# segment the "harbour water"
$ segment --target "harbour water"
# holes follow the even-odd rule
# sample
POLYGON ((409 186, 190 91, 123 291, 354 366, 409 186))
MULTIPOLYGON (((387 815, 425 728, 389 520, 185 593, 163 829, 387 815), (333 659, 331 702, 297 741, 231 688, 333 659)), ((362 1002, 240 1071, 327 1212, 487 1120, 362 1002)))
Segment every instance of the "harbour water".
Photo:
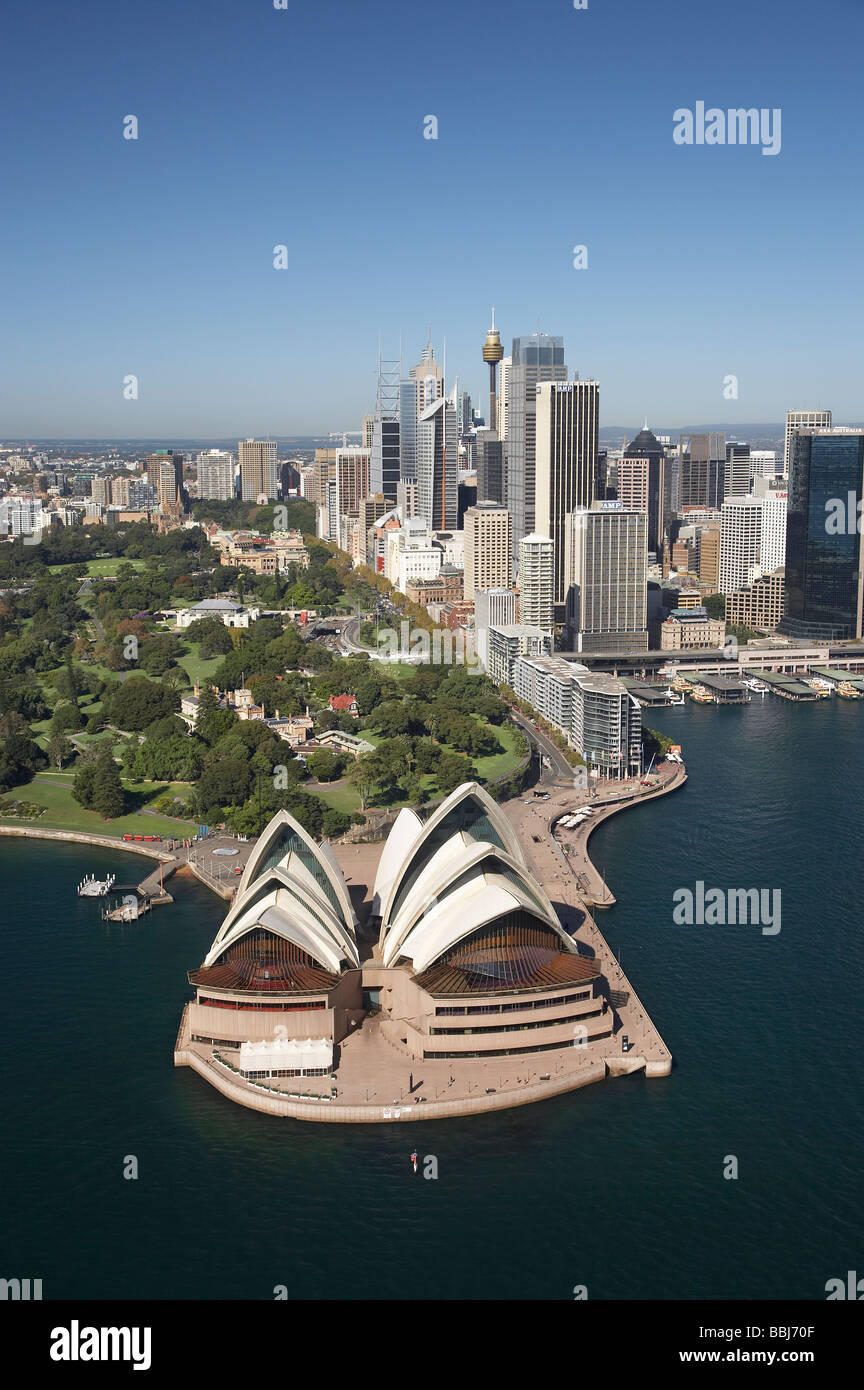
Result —
POLYGON ((591 851, 618 900, 599 922, 677 1060, 669 1079, 624 1078, 511 1112, 412 1126, 320 1126, 271 1118, 231 1104, 171 1058, 190 967, 200 964, 225 908, 197 881, 172 879, 174 902, 130 926, 102 922, 98 903, 75 897, 86 871, 137 880, 142 860, 74 845, 0 840, 5 1028, 2 1097, 5 1199, 0 1225, 5 1277, 42 1278, 44 1298, 270 1299, 281 1284, 292 1298, 572 1298, 574 1286, 586 1285, 589 1299, 825 1298, 825 1281, 860 1267, 864 1112, 860 1034, 864 939, 860 925, 860 797, 864 779, 864 712, 837 699, 798 706, 767 696, 744 707, 693 706, 645 712, 646 722, 682 742, 690 779, 681 792, 613 818, 592 836, 591 851), (708 887, 780 889, 782 931, 764 936, 758 926, 675 926, 672 893, 701 881, 708 887), (423 1179, 424 1155, 437 1157, 438 1180, 423 1179), (723 1178, 731 1155, 738 1160, 738 1179, 723 1178), (138 1178, 124 1179, 129 1156, 137 1158, 138 1178))

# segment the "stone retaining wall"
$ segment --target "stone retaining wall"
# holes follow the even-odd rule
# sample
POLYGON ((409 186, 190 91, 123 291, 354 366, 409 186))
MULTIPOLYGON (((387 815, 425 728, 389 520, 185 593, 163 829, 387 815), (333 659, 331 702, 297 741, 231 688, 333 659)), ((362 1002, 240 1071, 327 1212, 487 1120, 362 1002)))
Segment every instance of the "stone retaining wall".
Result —
POLYGON ((606 1062, 598 1061, 577 1074, 524 1088, 519 1091, 511 1090, 459 1100, 396 1106, 367 1105, 347 1106, 335 1101, 304 1101, 285 1099, 255 1091, 235 1081, 220 1067, 181 1047, 174 1054, 174 1066, 189 1066, 230 1100, 252 1109, 283 1118, 332 1123, 398 1123, 417 1120, 436 1120, 512 1108, 564 1094, 604 1079, 607 1075, 606 1062), (384 1110, 389 1110, 391 1118, 385 1117, 384 1110))

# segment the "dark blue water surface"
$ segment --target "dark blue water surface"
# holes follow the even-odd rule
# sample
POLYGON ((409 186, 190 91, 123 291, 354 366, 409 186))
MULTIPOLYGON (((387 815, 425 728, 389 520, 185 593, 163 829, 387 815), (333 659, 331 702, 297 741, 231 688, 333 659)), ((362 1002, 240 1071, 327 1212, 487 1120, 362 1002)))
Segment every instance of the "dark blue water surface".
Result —
POLYGON ((3 1276, 42 1278, 45 1298, 270 1298, 281 1283, 293 1298, 571 1298, 574 1285, 585 1284, 590 1298, 825 1298, 825 1281, 862 1267, 862 994, 864 955, 860 883, 864 708, 835 699, 801 707, 768 696, 744 709, 691 707, 646 713, 649 723, 681 739, 690 777, 682 792, 621 815, 595 833, 591 848, 619 901, 599 921, 677 1061, 667 1079, 625 1078, 504 1114, 413 1126, 325 1126, 271 1118, 233 1105, 171 1058, 190 968, 200 963, 223 915, 223 904, 197 883, 174 881, 177 901, 128 928, 102 923, 98 904, 74 897, 82 873, 112 870, 129 883, 141 877, 142 860, 101 850, 36 842, 1 842, 3 981, 3 1276), (708 886, 781 889, 782 930, 766 937, 757 926, 674 926, 672 894, 700 880, 708 886), (409 1152, 438 1158, 438 1181, 412 1175, 409 1152), (138 1157, 139 1179, 123 1180, 126 1155, 138 1157), (724 1160, 737 1157, 739 1179, 724 1180, 724 1160))

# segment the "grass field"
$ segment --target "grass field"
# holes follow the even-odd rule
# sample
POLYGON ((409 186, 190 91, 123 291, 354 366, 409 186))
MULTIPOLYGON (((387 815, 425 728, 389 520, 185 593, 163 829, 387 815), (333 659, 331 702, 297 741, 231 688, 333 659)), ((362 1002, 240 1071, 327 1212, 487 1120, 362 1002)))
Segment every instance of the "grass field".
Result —
POLYGON ((305 790, 308 786, 309 792, 320 798, 329 808, 349 814, 360 809, 360 799, 356 790, 343 780, 328 784, 303 784, 305 790))
POLYGON ((50 566, 48 571, 53 574, 61 574, 68 571, 92 577, 101 576, 115 576, 123 566, 130 566, 139 571, 146 569, 146 562, 142 559, 127 559, 123 557, 105 557, 86 562, 82 565, 79 561, 50 566))
MULTIPOLYGON (((36 823, 41 827, 121 837, 125 833, 154 834, 174 838, 187 834, 193 822, 177 821, 158 815, 144 814, 139 810, 114 820, 104 821, 97 813, 83 809, 72 797, 72 773, 49 770, 38 774, 28 783, 20 786, 7 793, 5 799, 20 799, 46 806, 46 812, 36 823)), ((142 809, 174 788, 188 793, 188 784, 157 784, 143 783, 136 786, 124 782, 131 795, 141 801, 142 809)), ((15 824, 11 819, 2 823, 15 824)))
POLYGON ((489 726, 504 750, 500 753, 473 759, 479 776, 489 780, 507 775, 513 772, 520 761, 523 754, 517 750, 517 732, 511 724, 505 722, 502 726, 489 726))
POLYGON ((186 672, 189 678, 188 683, 189 689, 196 683, 200 684, 213 681, 214 674, 224 658, 220 656, 206 660, 200 657, 200 643, 190 641, 188 654, 178 658, 178 663, 186 672))

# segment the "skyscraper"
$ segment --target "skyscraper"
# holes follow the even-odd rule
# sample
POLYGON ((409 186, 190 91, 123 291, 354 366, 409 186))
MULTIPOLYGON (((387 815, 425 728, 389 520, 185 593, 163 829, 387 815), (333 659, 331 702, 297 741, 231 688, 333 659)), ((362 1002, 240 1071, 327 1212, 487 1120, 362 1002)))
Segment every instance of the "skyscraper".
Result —
POLYGON ((107 475, 100 477, 94 477, 91 486, 91 497, 93 501, 107 507, 111 502, 111 483, 110 479, 107 475))
POLYGON ((572 512, 568 520, 568 541, 566 570, 568 638, 573 649, 585 652, 647 650, 647 516, 633 512, 625 512, 617 502, 604 501, 572 512))
POLYGON ((197 489, 199 499, 232 500, 235 496, 234 459, 232 454, 216 449, 200 452, 197 456, 197 489))
POLYGON ((400 378, 399 403, 399 457, 400 479, 410 483, 416 481, 416 437, 417 415, 417 387, 415 382, 410 378, 400 378))
POLYGON ((724 487, 724 497, 748 495, 750 489, 751 463, 749 443, 734 441, 726 441, 726 461, 724 487))
POLYGON ((832 424, 832 412, 828 410, 800 410, 798 411, 788 411, 786 415, 784 465, 784 472, 788 477, 790 469, 792 440, 795 433, 799 430, 811 430, 830 429, 832 424))
MULTIPOLYGON (((649 474, 650 460, 646 457, 622 457, 617 464, 617 494, 624 510, 642 512, 648 517, 649 474)), ((598 496, 596 500, 604 500, 598 496)), ((649 545, 649 549, 657 549, 649 545)))
POLYGON ((430 531, 457 530, 458 518, 458 423, 455 402, 438 397, 426 408, 417 423, 417 515, 423 519, 430 531))
POLYGON ((763 573, 769 574, 780 567, 785 567, 786 533, 788 490, 785 481, 759 478, 754 481, 753 494, 762 501, 760 547, 760 567, 763 573))
POLYGON ((347 446, 336 450, 335 478, 338 515, 358 516, 360 500, 368 495, 370 490, 370 463, 371 451, 361 447, 347 446))
POLYGON ((506 440, 507 430, 507 410, 509 391, 509 374, 512 363, 512 357, 508 356, 502 359, 500 366, 497 399, 497 422, 490 422, 490 427, 495 428, 502 443, 506 440))
POLYGON ((243 501, 258 501, 261 497, 271 500, 277 498, 277 477, 276 442, 268 440, 263 441, 250 439, 238 442, 238 454, 240 467, 241 497, 243 501))
POLYGON ((596 381, 546 381, 536 385, 534 511, 537 533, 552 538, 554 553, 553 602, 563 603, 566 596, 565 572, 569 514, 578 508, 588 508, 594 500, 598 432, 599 386, 596 381))
POLYGON ((718 509, 724 499, 726 459, 725 434, 719 433, 682 435, 679 440, 679 469, 678 510, 683 511, 690 507, 718 509))
POLYGON ((770 450, 756 450, 750 449, 750 471, 751 483, 756 478, 773 478, 776 474, 776 451, 770 450))
POLYGON ((373 446, 371 456, 371 473, 373 490, 382 492, 391 502, 395 502, 397 485, 400 479, 400 429, 399 420, 376 416, 373 434, 373 446))
POLYGON ((418 420, 429 405, 442 396, 444 392, 444 380, 442 368, 436 360, 430 336, 421 355, 421 361, 409 370, 409 379, 414 382, 416 395, 416 416, 418 420))
POLYGON ((862 586, 864 582, 864 532, 859 532, 860 514, 856 509, 864 496, 864 430, 830 430, 826 428, 794 433, 791 448, 786 545, 786 613, 778 630, 793 637, 809 640, 840 640, 862 637, 862 586))
POLYGON ((400 425, 401 364, 397 361, 386 361, 379 356, 377 399, 373 421, 372 446, 370 465, 370 485, 373 492, 380 492, 395 504, 397 485, 401 478, 400 425))
POLYGON ((564 338, 537 333, 528 336, 514 338, 510 365, 507 370, 506 451, 507 488, 505 500, 512 517, 514 552, 521 537, 541 527, 535 513, 535 463, 537 384, 549 381, 566 382, 567 368, 564 362, 564 338))
POLYGON ((505 446, 493 430, 482 428, 476 431, 475 451, 478 497, 499 502, 503 505, 506 501, 506 480, 504 450, 505 446))
POLYGON ((720 528, 707 526, 701 529, 699 535, 699 545, 698 574, 700 583, 712 592, 719 591, 720 528))
POLYGON ((494 502, 481 501, 467 509, 464 520, 464 567, 463 596, 465 600, 473 600, 475 591, 509 587, 511 575, 511 524, 508 510, 494 502))
POLYGON ((536 627, 551 634, 554 626, 554 607, 553 598, 554 576, 554 548, 551 538, 535 533, 521 539, 518 544, 519 566, 519 617, 521 623, 536 627))
POLYGON ((162 451, 148 457, 148 480, 156 488, 159 508, 163 513, 182 511, 184 506, 183 487, 183 453, 168 451, 162 451))
POLYGON ((664 448, 646 424, 626 449, 619 463, 619 497, 624 501, 621 480, 627 473, 627 459, 644 459, 648 460, 646 505, 644 509, 648 518, 648 550, 659 554, 671 513, 671 500, 664 448))
POLYGON ((719 588, 721 593, 728 594, 752 582, 761 573, 760 554, 762 515, 762 500, 751 496, 740 496, 727 498, 721 509, 721 535, 719 573, 719 588))

